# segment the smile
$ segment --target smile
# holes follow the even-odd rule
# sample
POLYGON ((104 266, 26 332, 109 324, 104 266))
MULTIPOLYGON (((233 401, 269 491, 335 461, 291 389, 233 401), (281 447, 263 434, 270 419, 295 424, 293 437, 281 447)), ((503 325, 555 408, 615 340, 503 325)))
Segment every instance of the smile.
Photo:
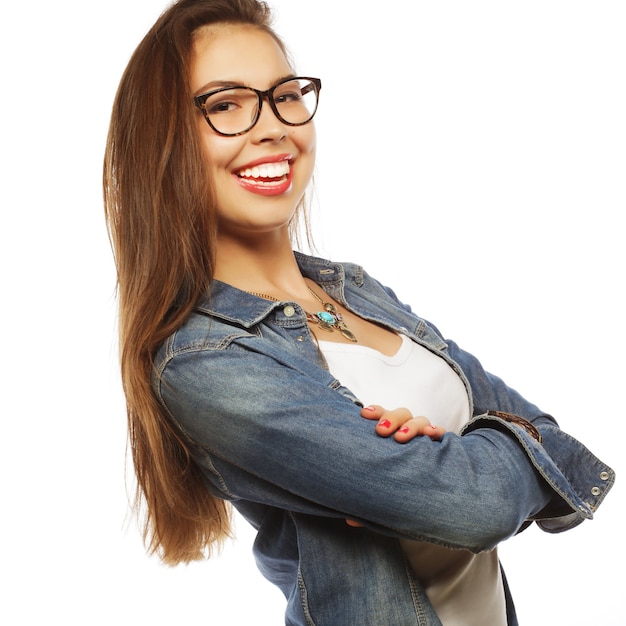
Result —
POLYGON ((242 178, 261 179, 270 181, 283 178, 289 174, 289 163, 286 161, 282 161, 277 163, 267 163, 243 170, 241 170, 236 174, 242 178))
POLYGON ((283 159, 272 162, 264 162, 256 164, 251 164, 235 172, 234 175, 238 183, 247 191, 261 195, 270 196, 283 194, 291 188, 292 180, 292 169, 288 159, 283 159))

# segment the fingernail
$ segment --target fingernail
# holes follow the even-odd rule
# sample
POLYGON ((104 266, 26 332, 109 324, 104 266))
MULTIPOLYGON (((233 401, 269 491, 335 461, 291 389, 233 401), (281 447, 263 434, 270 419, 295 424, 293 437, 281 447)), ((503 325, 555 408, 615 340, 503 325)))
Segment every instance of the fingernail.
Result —
POLYGON ((374 409, 374 407, 372 406, 367 406, 362 408, 364 409, 362 410, 373 411, 374 409))
POLYGON ((430 428, 434 430, 437 430, 438 428, 438 427, 434 425, 430 425, 430 428))
POLYGON ((405 426, 401 428, 400 427, 399 432, 405 433, 408 433, 410 429, 406 426, 405 426))
POLYGON ((385 419, 384 419, 379 422, 379 426, 383 427, 384 428, 388 428, 391 426, 391 422, 389 420, 385 419))

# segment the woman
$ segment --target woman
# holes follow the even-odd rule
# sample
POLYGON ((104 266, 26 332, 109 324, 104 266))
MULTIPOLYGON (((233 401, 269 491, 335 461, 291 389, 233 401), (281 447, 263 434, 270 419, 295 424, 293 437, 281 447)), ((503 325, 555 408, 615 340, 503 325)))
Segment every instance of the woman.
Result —
POLYGON ((258 530, 255 552, 260 571, 287 596, 286 625, 517 624, 513 605, 497 558, 496 545, 535 521, 548 532, 560 532, 590 518, 614 481, 614 473, 558 427, 554 420, 482 368, 478 361, 417 316, 356 265, 335 263, 293 252, 292 236, 313 171, 316 141, 313 122, 322 81, 295 73, 283 44, 271 28, 268 8, 256 0, 181 0, 166 11, 136 50, 122 79, 113 110, 105 163, 105 205, 118 268, 122 375, 128 408, 131 447, 138 480, 138 502, 147 505, 146 537, 150 549, 171 565, 204 557, 228 534, 232 505, 258 530))

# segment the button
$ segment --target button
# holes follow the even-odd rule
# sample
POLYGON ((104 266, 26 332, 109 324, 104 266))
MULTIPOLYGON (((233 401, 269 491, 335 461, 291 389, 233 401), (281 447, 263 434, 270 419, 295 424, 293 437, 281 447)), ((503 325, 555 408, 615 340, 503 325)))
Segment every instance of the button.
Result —
POLYGON ((298 342, 304 342, 305 340, 304 336, 301 335, 296 338, 298 342))
POLYGON ((604 481, 607 481, 609 478, 609 473, 605 471, 603 471, 600 475, 600 479, 604 481))
POLYGON ((284 307, 283 312, 286 317, 291 317, 295 314, 295 310, 293 306, 289 305, 288 305, 284 307))
POLYGON ((597 496, 601 494, 601 489, 597 487, 593 487, 591 490, 592 495, 597 496))

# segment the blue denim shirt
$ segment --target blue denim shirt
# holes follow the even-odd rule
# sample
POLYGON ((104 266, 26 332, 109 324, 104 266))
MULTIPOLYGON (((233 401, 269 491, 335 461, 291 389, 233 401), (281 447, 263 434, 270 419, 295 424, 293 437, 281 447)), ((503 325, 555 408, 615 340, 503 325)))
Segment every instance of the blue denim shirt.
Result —
MULTIPOLYGON (((482 368, 478 360, 442 336, 357 265, 335 263, 295 253, 302 272, 354 313, 409 337, 448 362, 465 383, 475 416, 459 435, 448 433, 439 442, 421 436, 404 445, 375 436, 371 422, 360 417, 360 401, 329 372, 302 311, 296 302, 270 302, 217 281, 186 322, 161 347, 156 356, 154 390, 173 421, 189 441, 194 459, 203 471, 209 491, 233 504, 258 531, 253 551, 262 574, 281 588, 287 599, 286 624, 292 626, 435 626, 441 623, 403 556, 397 538, 414 539, 477 552, 490 549, 534 522, 549 532, 560 532, 591 518, 615 480, 613 471, 557 426, 554 420, 482 368), (487 413, 491 409, 529 419, 541 432, 542 444, 521 426, 487 413), (348 527, 346 517, 362 521, 364 528, 348 527)), ((518 623, 507 589, 509 624, 518 623)))

